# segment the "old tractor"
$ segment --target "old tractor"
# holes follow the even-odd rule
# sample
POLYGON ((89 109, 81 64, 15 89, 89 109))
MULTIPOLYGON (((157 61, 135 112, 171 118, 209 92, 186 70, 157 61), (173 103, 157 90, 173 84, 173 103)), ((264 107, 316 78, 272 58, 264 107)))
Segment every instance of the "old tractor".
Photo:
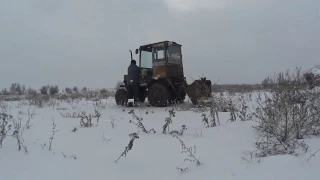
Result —
MULTIPOLYGON (((144 45, 135 50, 135 54, 138 54, 139 58, 140 76, 140 82, 139 101, 142 102, 147 98, 151 106, 160 107, 165 107, 169 104, 176 103, 182 103, 185 99, 186 95, 188 95, 193 104, 198 104, 199 100, 204 97, 211 97, 211 81, 204 78, 194 81, 192 84, 188 85, 184 76, 181 45, 171 41, 163 41, 160 42, 144 45)), ((117 105, 127 106, 128 100, 134 97, 127 97, 126 87, 127 75, 124 75, 123 85, 116 91, 115 98, 117 105)), ((132 51, 130 49, 131 56, 132 61, 132 51)))

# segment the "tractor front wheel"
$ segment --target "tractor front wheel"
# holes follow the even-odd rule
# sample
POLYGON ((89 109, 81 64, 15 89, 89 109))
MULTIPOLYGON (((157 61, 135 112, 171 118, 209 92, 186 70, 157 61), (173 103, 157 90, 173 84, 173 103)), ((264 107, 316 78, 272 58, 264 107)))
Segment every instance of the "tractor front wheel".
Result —
POLYGON ((148 93, 148 99, 150 103, 152 106, 161 107, 166 107, 168 105, 168 101, 170 94, 169 96, 169 91, 167 87, 162 83, 158 82, 156 82, 150 86, 148 93))
POLYGON ((115 94, 115 98, 117 105, 122 105, 122 106, 126 105, 127 101, 127 94, 126 90, 122 89, 118 89, 115 94))
POLYGON ((185 99, 186 95, 185 91, 183 89, 179 94, 177 100, 178 103, 183 103, 185 99))

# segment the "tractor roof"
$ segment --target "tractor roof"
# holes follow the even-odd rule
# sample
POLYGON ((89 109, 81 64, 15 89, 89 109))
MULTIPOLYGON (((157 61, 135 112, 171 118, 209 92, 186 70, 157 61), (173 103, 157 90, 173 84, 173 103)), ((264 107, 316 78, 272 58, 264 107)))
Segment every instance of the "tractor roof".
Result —
POLYGON ((141 45, 140 48, 147 47, 148 47, 162 43, 169 43, 170 42, 177 45, 181 46, 181 45, 173 41, 171 41, 165 40, 167 41, 162 41, 154 43, 147 44, 145 45, 141 45))

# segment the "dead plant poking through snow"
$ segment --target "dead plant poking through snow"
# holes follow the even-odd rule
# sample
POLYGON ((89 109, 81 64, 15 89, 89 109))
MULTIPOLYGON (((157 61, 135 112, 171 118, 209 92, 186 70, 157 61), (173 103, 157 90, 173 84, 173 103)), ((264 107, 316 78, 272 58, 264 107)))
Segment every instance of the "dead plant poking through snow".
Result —
POLYGON ((175 117, 175 113, 173 107, 170 111, 169 109, 169 117, 166 117, 165 119, 165 123, 162 128, 163 128, 163 134, 166 134, 168 130, 169 133, 169 125, 172 124, 172 117, 175 117))
POLYGON ((111 121, 110 122, 113 130, 115 127, 115 120, 111 115, 110 117, 111 121))
POLYGON ((219 109, 224 109, 223 107, 219 107, 218 102, 218 101, 213 98, 209 104, 209 112, 210 122, 209 119, 206 113, 204 113, 201 115, 202 119, 201 120, 204 124, 206 128, 213 127, 217 127, 215 126, 220 125, 219 114, 219 109))
POLYGON ((170 134, 174 135, 172 134, 174 134, 182 136, 186 130, 187 130, 186 125, 182 125, 181 128, 181 130, 180 131, 174 130, 169 133, 170 134))
POLYGON ((95 109, 100 109, 100 110, 108 108, 107 107, 107 102, 103 103, 101 99, 95 102, 93 102, 93 105, 95 109))
POLYGON ((95 109, 94 112, 96 114, 91 114, 87 115, 85 111, 82 111, 80 117, 80 127, 87 128, 92 127, 93 123, 92 125, 92 119, 95 118, 96 118, 96 122, 97 122, 96 126, 98 126, 99 120, 101 116, 101 114, 99 110, 95 109))
POLYGON ((211 127, 214 127, 218 125, 216 124, 220 125, 219 114, 218 115, 219 109, 218 102, 214 100, 213 100, 210 105, 210 115, 209 115, 211 118, 211 127))
POLYGON ((230 117, 229 121, 233 122, 236 121, 237 117, 236 115, 237 111, 236 107, 235 106, 235 105, 231 99, 228 104, 228 108, 230 113, 230 117))
POLYGON ((27 111, 27 117, 28 115, 27 119, 28 118, 26 122, 26 128, 29 129, 30 129, 32 125, 31 120, 32 119, 34 118, 35 114, 34 110, 32 111, 31 112, 29 108, 27 111))
MULTIPOLYGON (((187 147, 185 144, 178 136, 174 135, 172 136, 176 138, 179 140, 179 141, 181 145, 182 150, 181 153, 187 153, 188 158, 185 158, 184 161, 186 161, 195 162, 197 166, 198 165, 202 165, 201 164, 198 158, 195 157, 196 151, 196 146, 191 147, 187 147)), ((180 167, 179 169, 181 169, 180 167)))
POLYGON ((120 156, 115 162, 116 162, 123 156, 127 157, 126 156, 129 150, 132 150, 134 141, 135 139, 139 139, 139 137, 137 133, 131 133, 130 135, 129 133, 130 139, 129 143, 127 147, 125 147, 125 149, 120 156))
POLYGON ((0 146, 2 149, 4 139, 8 136, 10 136, 16 139, 17 140, 18 150, 19 151, 23 148, 26 154, 27 152, 28 154, 28 150, 27 148, 24 144, 23 134, 24 130, 24 127, 22 127, 21 122, 22 122, 20 116, 18 119, 14 119, 11 115, 8 115, 4 113, 1 113, 0 116, 1 121, 0 122, 0 146), (13 131, 11 135, 11 132, 10 134, 8 133, 12 131, 11 130, 13 131))
POLYGON ((13 120, 13 123, 14 131, 12 135, 17 141, 18 149, 19 151, 23 148, 26 154, 27 153, 28 153, 27 147, 25 146, 23 142, 24 142, 23 136, 22 135, 24 131, 24 128, 22 128, 21 123, 21 118, 18 118, 18 120, 13 120))
POLYGON ((139 118, 134 112, 134 110, 132 110, 128 112, 128 114, 132 114, 133 118, 134 120, 133 120, 130 120, 129 123, 132 123, 137 126, 138 130, 141 129, 143 132, 148 134, 149 133, 152 131, 154 132, 152 133, 156 133, 156 132, 153 128, 149 130, 146 129, 142 122, 143 118, 139 118), (136 120, 139 122, 135 122, 133 121, 136 120))
POLYGON ((54 135, 60 130, 56 130, 56 125, 54 121, 54 119, 52 119, 52 135, 49 139, 49 150, 50 152, 52 148, 52 144, 54 137, 54 135))
POLYGON ((219 118, 215 118, 219 116, 215 116, 215 113, 212 111, 211 110, 209 117, 211 117, 211 118, 210 122, 209 119, 206 114, 207 113, 203 113, 201 116, 202 118, 201 120, 204 124, 206 128, 215 127, 217 126, 217 122, 220 124, 219 118), (218 121, 216 121, 217 119, 218 121))
POLYGON ((8 133, 11 129, 12 125, 10 124, 9 123, 10 120, 12 120, 12 116, 8 115, 4 113, 1 113, 0 116, 0 146, 2 149, 2 145, 4 140, 7 136, 8 133))
MULTIPOLYGON (((248 102, 245 97, 245 94, 240 94, 242 95, 238 98, 240 105, 240 107, 236 114, 237 114, 237 115, 240 119, 241 121, 252 120, 252 114, 248 112, 249 108, 248 104, 247 104, 248 102)), ((250 94, 249 96, 251 96, 250 94)))
POLYGON ((94 115, 96 118, 96 126, 98 126, 100 117, 101 117, 101 111, 100 113, 99 109, 95 109, 94 111, 95 115, 94 115))
POLYGON ((80 116, 80 127, 86 127, 84 128, 92 127, 92 116, 91 114, 87 115, 86 116, 86 112, 82 112, 82 114, 80 116))

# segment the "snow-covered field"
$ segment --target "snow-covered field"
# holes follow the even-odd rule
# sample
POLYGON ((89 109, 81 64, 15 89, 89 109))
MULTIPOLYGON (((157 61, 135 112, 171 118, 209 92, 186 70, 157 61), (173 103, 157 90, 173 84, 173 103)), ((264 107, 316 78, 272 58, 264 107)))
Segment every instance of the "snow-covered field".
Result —
MULTIPOLYGON (((228 121, 230 117, 230 112, 219 112, 220 124, 216 127, 205 128, 201 116, 203 112, 196 112, 189 108, 182 110, 175 108, 175 114, 169 127, 169 131, 181 130, 182 125, 186 125, 187 130, 179 137, 187 147, 196 147, 195 157, 201 162, 199 166, 195 162, 185 161, 189 153, 180 153, 183 149, 179 140, 169 133, 163 134, 163 126, 171 108, 156 108, 143 106, 135 108, 124 108, 115 104, 114 99, 110 98, 101 102, 98 107, 101 114, 98 125, 94 116, 92 120, 92 127, 80 127, 80 118, 73 118, 65 116, 69 113, 84 111, 88 114, 94 114, 94 102, 84 100, 72 103, 62 102, 41 108, 30 106, 24 101, 16 102, 5 102, 7 107, 2 106, 2 110, 11 115, 16 119, 21 119, 24 128, 28 117, 28 112, 35 111, 35 116, 31 118, 30 122, 32 126, 28 129, 24 129, 22 136, 24 145, 27 149, 28 153, 22 148, 19 152, 16 139, 10 136, 6 137, 0 150, 0 180, 57 180, 61 179, 76 180, 123 180, 127 179, 138 180, 176 180, 180 179, 189 180, 235 179, 252 180, 263 179, 268 180, 277 179, 281 180, 288 179, 317 179, 319 175, 320 153, 309 160, 310 154, 320 149, 320 142, 318 138, 311 138, 303 140, 309 145, 308 152, 299 156, 289 155, 279 155, 262 158, 258 158, 253 155, 256 148, 255 143, 258 137, 256 130, 251 127, 257 123, 253 121, 228 121), (129 120, 137 122, 129 112, 133 109, 137 116, 143 118, 142 122, 147 130, 154 128, 155 132, 145 133, 129 120), (115 162, 125 149, 130 141, 129 133, 138 133, 139 138, 134 140, 132 149, 124 156, 115 162), (56 125, 55 130, 59 130, 54 134, 50 152, 49 148, 52 135, 53 121, 56 125), (183 173, 179 168, 186 169, 183 173), (72 131, 76 126, 76 132, 72 131)), ((186 102, 179 107, 192 106, 190 103, 186 102)))

